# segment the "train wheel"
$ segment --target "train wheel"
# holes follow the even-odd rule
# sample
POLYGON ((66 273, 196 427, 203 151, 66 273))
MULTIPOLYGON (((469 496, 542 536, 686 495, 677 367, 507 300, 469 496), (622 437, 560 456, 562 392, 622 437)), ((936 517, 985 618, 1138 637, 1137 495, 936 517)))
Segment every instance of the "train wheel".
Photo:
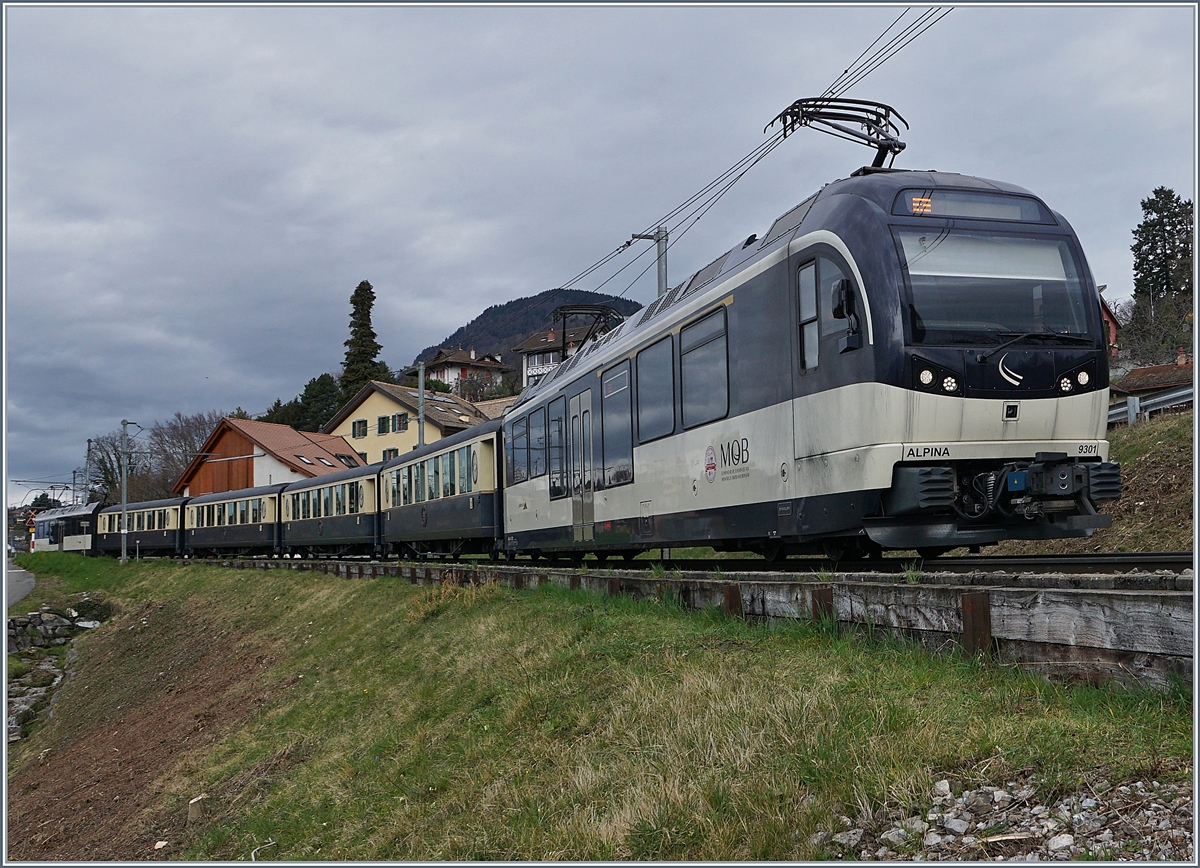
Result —
POLYGON ((846 545, 843 540, 835 539, 830 540, 825 540, 822 545, 826 558, 835 563, 841 560, 846 554, 846 545))
POLYGON ((760 549, 760 552, 766 561, 773 562, 780 562, 786 559, 787 555, 786 547, 780 542, 764 544, 760 549))

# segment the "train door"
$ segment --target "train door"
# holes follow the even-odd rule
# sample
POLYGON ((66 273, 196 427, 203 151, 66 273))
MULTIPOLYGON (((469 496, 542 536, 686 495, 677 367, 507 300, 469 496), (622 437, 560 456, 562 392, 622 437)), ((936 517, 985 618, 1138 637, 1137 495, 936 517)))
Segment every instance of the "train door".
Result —
POLYGON ((594 540, 593 436, 592 432, 591 391, 590 389, 570 399, 569 409, 570 423, 568 430, 568 452, 571 470, 570 475, 572 506, 573 540, 577 542, 594 540))

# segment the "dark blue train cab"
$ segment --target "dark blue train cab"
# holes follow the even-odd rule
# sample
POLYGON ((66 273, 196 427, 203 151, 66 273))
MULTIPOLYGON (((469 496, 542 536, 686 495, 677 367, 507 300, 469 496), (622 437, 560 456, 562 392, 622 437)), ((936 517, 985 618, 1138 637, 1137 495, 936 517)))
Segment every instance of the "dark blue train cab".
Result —
POLYGON ((493 420, 417 449, 384 465, 381 475, 382 536, 385 552, 422 557, 471 553, 496 554, 501 525, 500 503, 499 444, 500 420, 493 420))

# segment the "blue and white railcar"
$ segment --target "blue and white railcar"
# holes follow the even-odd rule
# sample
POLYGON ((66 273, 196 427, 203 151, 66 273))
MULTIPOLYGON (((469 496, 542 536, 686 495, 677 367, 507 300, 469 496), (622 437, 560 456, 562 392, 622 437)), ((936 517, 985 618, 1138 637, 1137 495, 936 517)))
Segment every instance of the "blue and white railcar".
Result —
POLYGON ((1075 234, 1065 219, 1020 187, 957 174, 868 168, 824 188, 776 220, 763 239, 751 235, 643 311, 586 347, 524 395, 505 417, 505 546, 511 552, 625 552, 653 546, 701 543, 780 556, 789 552, 920 548, 927 553, 1010 538, 1038 539, 1087 535, 1110 520, 1095 513, 1094 502, 1120 495, 1119 468, 1107 462, 1108 363, 1098 293, 1075 234))
POLYGON ((46 551, 64 551, 90 554, 94 552, 97 527, 97 514, 103 505, 100 501, 83 505, 72 505, 47 509, 36 514, 34 521, 34 530, 31 550, 39 552, 46 551))

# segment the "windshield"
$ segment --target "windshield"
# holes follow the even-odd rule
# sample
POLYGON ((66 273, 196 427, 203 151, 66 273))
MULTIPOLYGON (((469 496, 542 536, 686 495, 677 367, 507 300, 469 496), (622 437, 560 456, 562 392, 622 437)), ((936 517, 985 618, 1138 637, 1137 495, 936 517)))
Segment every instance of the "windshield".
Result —
POLYGON ((954 343, 995 344, 1018 335, 1055 334, 1089 336, 1087 295, 1068 239, 992 233, 931 228, 896 228, 908 279, 909 298, 907 308, 908 330, 913 344, 943 344, 954 343))

